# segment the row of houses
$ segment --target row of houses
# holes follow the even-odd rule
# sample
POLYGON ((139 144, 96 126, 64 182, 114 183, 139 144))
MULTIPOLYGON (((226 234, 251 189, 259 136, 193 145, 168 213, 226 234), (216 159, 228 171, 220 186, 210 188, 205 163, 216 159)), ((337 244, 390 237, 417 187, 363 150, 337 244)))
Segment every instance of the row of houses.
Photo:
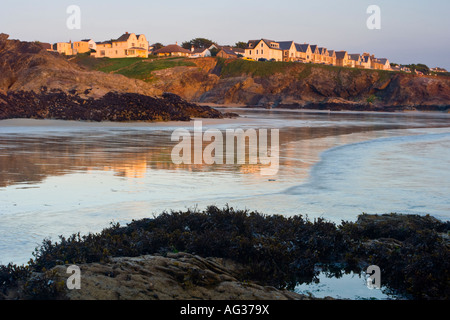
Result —
POLYGON ((176 43, 161 48, 157 50, 151 51, 152 54, 159 56, 180 56, 184 57, 193 58, 208 57, 212 55, 212 50, 216 50, 216 56, 227 59, 234 58, 243 57, 245 52, 244 49, 228 46, 221 46, 214 44, 207 48, 195 48, 193 47, 189 50, 184 48, 180 46, 176 43))
POLYGON ((66 55, 74 55, 89 52, 91 52, 91 56, 98 58, 106 57, 113 58, 140 57, 147 58, 149 53, 148 51, 149 43, 143 34, 138 35, 134 33, 126 32, 118 38, 100 42, 96 42, 92 39, 86 39, 78 41, 60 42, 56 43, 51 46, 51 50, 66 55))
MULTIPOLYGON (((305 43, 301 44, 291 41, 275 41, 266 39, 252 40, 248 41, 245 49, 229 46, 221 46, 214 44, 207 48, 196 48, 186 49, 175 43, 156 50, 150 46, 145 34, 125 33, 118 38, 100 42, 96 42, 92 39, 86 39, 78 41, 60 42, 53 44, 41 43, 48 51, 55 51, 65 55, 74 55, 89 52, 94 58, 115 58, 138 57, 146 58, 151 54, 159 56, 176 56, 192 58, 208 57, 212 55, 212 51, 215 50, 216 56, 227 59, 243 57, 255 60, 291 61, 357 68, 412 72, 407 66, 391 65, 387 58, 377 58, 369 53, 357 54, 351 54, 346 51, 337 51, 305 43)), ((436 72, 447 72, 441 68, 430 69, 436 72)))
POLYGON ((96 42, 91 39, 86 39, 78 41, 60 42, 53 45, 48 49, 66 55, 74 55, 82 53, 91 52, 91 56, 98 58, 106 57, 113 58, 140 57, 147 58, 149 54, 154 54, 160 56, 177 56, 193 58, 206 57, 211 56, 212 49, 216 49, 217 56, 225 58, 236 58, 244 55, 244 49, 234 48, 235 47, 213 45, 208 48, 192 48, 188 50, 178 45, 178 43, 166 46, 157 50, 153 50, 145 36, 145 35, 126 32, 118 38, 100 42, 96 42))
POLYGON ((265 39, 253 40, 248 41, 244 56, 254 60, 262 60, 260 59, 279 61, 295 61, 307 63, 314 63, 338 66, 369 69, 391 70, 389 60, 385 58, 376 58, 368 53, 358 54, 350 54, 346 51, 342 51, 328 50, 327 48, 316 45, 305 44, 299 44, 292 41, 276 41, 265 39))

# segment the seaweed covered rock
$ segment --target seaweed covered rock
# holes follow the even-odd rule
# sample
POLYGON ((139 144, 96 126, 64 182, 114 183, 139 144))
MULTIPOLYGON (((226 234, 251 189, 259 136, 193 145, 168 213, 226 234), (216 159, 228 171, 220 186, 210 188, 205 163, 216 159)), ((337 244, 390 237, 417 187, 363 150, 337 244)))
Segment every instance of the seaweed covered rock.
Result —
MULTIPOLYGON (((262 286, 255 283, 238 281, 237 276, 241 267, 238 263, 220 258, 204 258, 196 255, 181 253, 169 253, 165 256, 159 255, 148 255, 136 257, 123 257, 113 258, 105 263, 92 263, 79 266, 83 273, 83 290, 60 290, 60 297, 64 299, 77 300, 167 300, 175 299, 180 300, 190 299, 219 300, 299 300, 311 298, 286 290, 281 290, 268 286, 262 286)), ((67 278, 67 266, 55 266, 56 274, 55 283, 64 282, 67 278)))
MULTIPOLYGON (((448 239, 450 224, 428 216, 391 214, 387 215, 363 215, 355 222, 343 222, 339 225, 320 219, 310 221, 300 216, 285 217, 280 215, 266 215, 245 210, 235 210, 229 207, 221 209, 211 206, 204 211, 164 212, 156 217, 133 221, 125 226, 114 224, 100 233, 84 235, 75 234, 67 238, 61 236, 58 243, 46 239, 25 269, 14 266, 0 267, 0 279, 6 279, 5 284, 0 284, 0 290, 6 298, 12 290, 19 291, 20 283, 29 283, 28 287, 46 297, 57 291, 58 280, 49 280, 48 270, 53 270, 58 266, 70 264, 83 265, 89 264, 110 265, 115 258, 124 258, 161 255, 167 256, 177 252, 184 252, 204 258, 219 258, 234 262, 237 267, 227 270, 240 282, 250 281, 260 286, 273 286, 279 289, 292 289, 300 282, 311 282, 318 273, 316 266, 331 269, 340 265, 344 271, 364 272, 368 265, 378 265, 381 270, 382 284, 388 291, 414 299, 449 299, 450 253, 448 239), (41 282, 28 280, 32 273, 45 275, 41 282), (50 289, 46 283, 52 283, 50 289)), ((185 281, 180 277, 176 281, 185 281)))
POLYGON ((0 94, 0 119, 22 118, 47 119, 102 121, 167 121, 171 120, 188 121, 193 117, 198 118, 223 118, 222 113, 210 107, 193 104, 188 102, 173 94, 166 94, 162 97, 154 97, 133 93, 124 93, 110 92, 98 99, 91 98, 83 99, 75 90, 68 93, 58 90, 48 91, 44 86, 39 93, 28 91, 10 92, 6 94, 0 94))
POLYGON ((365 266, 370 265, 377 265, 381 267, 383 281, 388 283, 391 291, 395 293, 399 292, 414 299, 450 299, 450 244, 448 236, 450 231, 450 221, 443 222, 431 216, 389 214, 379 215, 372 215, 362 214, 355 223, 343 223, 342 230, 352 238, 355 244, 351 249, 347 256, 365 266))

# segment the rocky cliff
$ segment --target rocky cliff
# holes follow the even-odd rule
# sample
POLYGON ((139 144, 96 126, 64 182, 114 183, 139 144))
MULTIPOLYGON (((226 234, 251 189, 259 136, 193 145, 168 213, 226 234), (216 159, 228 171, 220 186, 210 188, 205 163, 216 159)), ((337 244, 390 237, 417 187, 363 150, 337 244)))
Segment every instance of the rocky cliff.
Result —
POLYGON ((144 81, 128 78, 119 74, 110 74, 86 69, 57 54, 46 51, 39 43, 14 40, 8 40, 8 35, 0 33, 0 119, 19 118, 24 118, 105 121, 149 121, 188 120, 192 117, 209 118, 219 118, 223 117, 222 113, 210 107, 199 106, 188 102, 173 94, 165 93, 144 81))
MULTIPOLYGON (((450 107, 450 77, 442 76, 419 76, 405 73, 376 70, 366 70, 311 64, 276 62, 251 62, 240 59, 228 60, 213 58, 187 59, 189 66, 180 66, 160 68, 153 70, 149 66, 156 61, 160 63, 162 59, 147 59, 141 65, 143 70, 132 70, 138 79, 133 79, 133 72, 125 72, 119 69, 109 73, 94 70, 94 68, 77 63, 77 59, 67 59, 57 54, 46 51, 37 43, 8 40, 8 35, 0 34, 0 93, 24 91, 39 93, 44 86, 49 91, 56 90, 72 94, 76 94, 85 99, 91 98, 98 99, 110 92, 139 94, 149 96, 159 96, 166 92, 171 92, 191 102, 208 104, 239 105, 267 107, 316 108, 316 109, 389 111, 402 110, 433 110, 448 111, 450 107), (149 75, 142 79, 142 73, 149 75)), ((138 68, 135 64, 131 68, 138 68)))
POLYGON ((198 67, 181 67, 153 72, 158 80, 152 84, 155 88, 176 93, 185 98, 197 102, 223 104, 233 104, 253 106, 280 106, 300 108, 305 107, 333 109, 377 110, 419 109, 424 110, 448 110, 450 103, 450 77, 418 76, 404 73, 374 70, 365 70, 299 63, 251 62, 240 60, 225 61, 213 58, 194 59, 198 67))
POLYGON ((49 52, 42 48, 39 43, 31 42, 25 42, 17 40, 8 40, 8 35, 4 34, 0 34, 0 92, 6 93, 8 91, 31 91, 40 92, 41 88, 45 86, 49 90, 75 91, 85 96, 96 98, 100 97, 111 91, 122 92, 135 93, 147 95, 157 95, 162 93, 147 83, 133 79, 120 75, 112 75, 96 71, 86 70, 55 53, 49 52))

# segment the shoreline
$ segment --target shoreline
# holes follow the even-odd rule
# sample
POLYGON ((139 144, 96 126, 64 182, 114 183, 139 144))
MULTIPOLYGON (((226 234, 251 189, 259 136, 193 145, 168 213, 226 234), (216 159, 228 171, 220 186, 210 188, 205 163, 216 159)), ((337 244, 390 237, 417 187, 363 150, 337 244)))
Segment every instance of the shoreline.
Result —
MULTIPOLYGON (((128 127, 132 126, 137 127, 178 127, 189 126, 195 121, 202 121, 203 125, 224 124, 232 124, 251 121, 251 119, 244 116, 240 116, 235 118, 196 118, 194 117, 187 121, 178 121, 174 120, 168 121, 102 121, 76 120, 52 119, 17 118, 5 119, 0 119, 0 127, 54 127, 63 125, 66 127, 75 127, 79 126, 92 127, 128 127)), ((332 110, 293 108, 270 108, 239 105, 225 105, 206 103, 198 103, 198 105, 204 106, 208 106, 219 109, 232 109, 258 111, 278 111, 302 113, 318 113, 341 114, 365 114, 388 115, 430 115, 434 116, 439 115, 450 117, 450 113, 433 110, 429 111, 423 110, 399 110, 394 112, 380 111, 332 110)))
POLYGON ((107 128, 122 127, 126 128, 133 127, 145 128, 146 127, 180 127, 189 126, 196 121, 202 121, 204 125, 236 123, 236 121, 249 121, 249 118, 238 118, 234 119, 228 118, 219 119, 215 118, 193 118, 188 121, 128 121, 124 122, 104 121, 96 122, 98 121, 74 120, 48 119, 15 118, 16 119, 6 119, 0 120, 0 127, 52 127, 90 127, 103 127, 107 128))
MULTIPOLYGON (((409 114, 413 113, 422 114, 426 113, 441 114, 450 114, 450 106, 437 106, 437 107, 445 110, 441 110, 432 109, 427 111, 426 107, 431 107, 435 108, 436 106, 423 106, 424 108, 415 109, 419 106, 381 106, 379 110, 357 110, 349 108, 332 108, 328 109, 323 105, 327 105, 326 103, 315 108, 307 106, 306 107, 296 106, 292 107, 288 105, 281 105, 276 107, 264 106, 257 106, 241 104, 227 104, 205 103, 195 103, 201 106, 207 106, 218 109, 248 109, 257 110, 257 109, 274 111, 279 110, 289 111, 308 112, 338 113, 364 113, 387 114, 400 114, 405 113, 409 114), (385 109, 393 109, 390 111, 385 109)), ((333 106, 333 103, 328 105, 333 106)), ((353 106, 351 103, 349 106, 353 106)))
POLYGON ((409 300, 423 299, 427 300, 448 299, 445 280, 448 276, 450 223, 441 221, 431 216, 392 214, 373 215, 361 214, 356 222, 344 221, 339 225, 323 220, 310 221, 300 216, 287 218, 280 216, 268 216, 258 212, 211 206, 203 211, 184 211, 164 213, 157 217, 135 220, 125 226, 114 224, 100 233, 80 237, 75 234, 67 238, 60 238, 59 243, 45 240, 27 266, 0 266, 0 279, 5 279, 0 285, 0 299, 12 300, 16 299, 73 300, 96 299, 121 300, 228 299, 240 300, 288 299, 299 300, 316 298, 295 293, 294 289, 297 283, 310 282, 316 274, 318 265, 335 277, 341 273, 364 272, 369 265, 380 265, 385 289, 388 293, 409 300), (81 290, 67 290, 65 283, 67 276, 66 270, 69 265, 77 265, 82 269, 84 282, 81 290), (426 248, 420 245, 424 242, 433 244, 426 248), (404 269, 405 263, 414 267, 404 269))

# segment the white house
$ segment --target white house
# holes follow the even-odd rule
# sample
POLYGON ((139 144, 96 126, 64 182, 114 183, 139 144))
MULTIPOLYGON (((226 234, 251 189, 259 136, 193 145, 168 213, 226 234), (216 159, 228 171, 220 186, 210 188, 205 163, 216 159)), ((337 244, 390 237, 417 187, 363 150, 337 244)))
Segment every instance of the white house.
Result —
POLYGON ((192 47, 191 49, 191 53, 189 57, 190 58, 196 58, 207 57, 211 57, 211 50, 210 52, 209 48, 196 48, 192 47))

